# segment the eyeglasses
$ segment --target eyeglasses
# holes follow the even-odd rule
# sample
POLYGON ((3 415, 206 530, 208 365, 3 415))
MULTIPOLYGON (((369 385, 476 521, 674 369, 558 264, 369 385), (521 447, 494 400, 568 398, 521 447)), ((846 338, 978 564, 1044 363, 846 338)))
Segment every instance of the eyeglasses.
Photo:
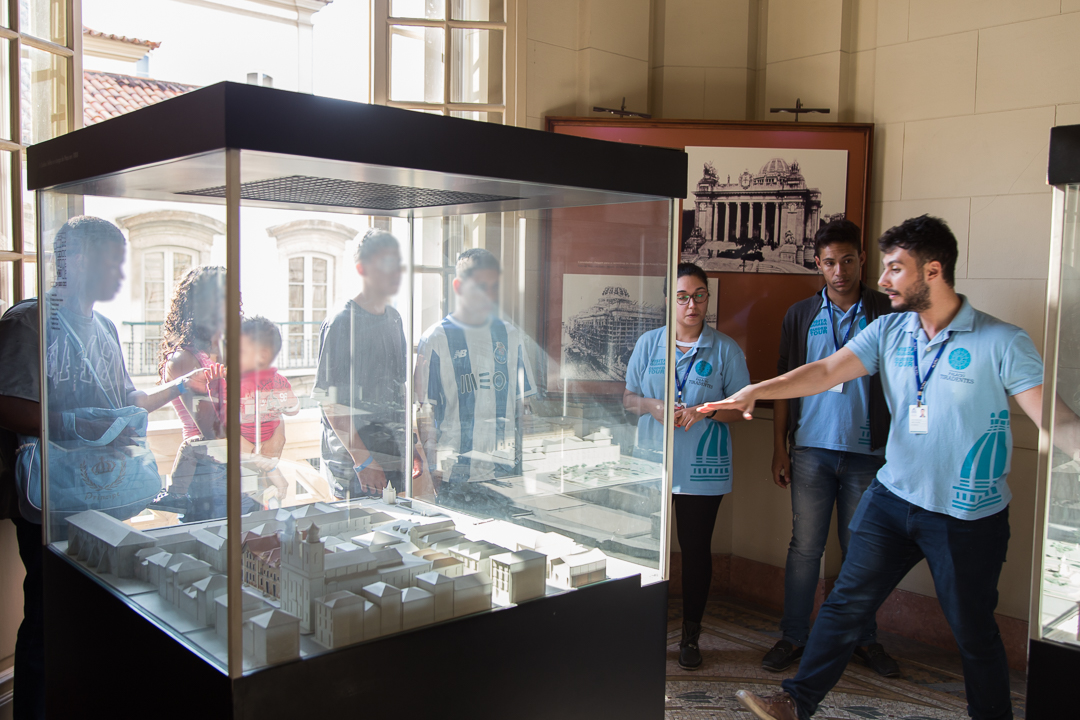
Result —
POLYGON ((687 305, 692 298, 696 305, 704 304, 708 300, 709 294, 706 290, 692 295, 684 294, 680 294, 676 295, 676 302, 680 305, 687 305))

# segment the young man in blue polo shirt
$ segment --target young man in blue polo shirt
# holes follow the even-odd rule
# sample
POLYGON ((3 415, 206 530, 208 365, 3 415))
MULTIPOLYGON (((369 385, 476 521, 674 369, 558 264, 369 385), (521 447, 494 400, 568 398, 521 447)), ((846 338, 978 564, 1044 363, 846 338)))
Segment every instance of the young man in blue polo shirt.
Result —
POLYGON ((837 581, 812 630, 796 677, 782 682, 784 692, 764 699, 742 689, 736 694, 742 704, 763 720, 807 720, 840 678, 865 625, 912 566, 926 558, 944 612, 961 652, 969 716, 981 720, 1012 718, 1007 658, 994 616, 1000 570, 1005 559, 1009 535, 1007 479, 1012 451, 1008 397, 1013 397, 1028 416, 1041 421, 1043 363, 1025 331, 976 310, 953 289, 957 242, 943 221, 923 215, 888 230, 879 241, 885 266, 879 281, 897 312, 878 319, 834 355, 741 391, 723 402, 706 404, 700 411, 735 409, 750 414, 757 400, 809 396, 879 371, 892 416, 885 464, 865 494, 852 520, 848 554, 837 581))
MULTIPOLYGON (((800 658, 810 633, 810 620, 834 504, 842 557, 846 557, 849 540, 848 526, 862 495, 883 464, 890 417, 878 375, 840 384, 823 393, 800 399, 774 401, 774 450, 772 473, 775 484, 791 491, 793 529, 785 566, 784 614, 780 626, 782 637, 762 659, 762 668, 778 673, 800 658)), ((860 282, 864 261, 860 228, 847 219, 830 221, 815 236, 815 261, 824 278, 826 288, 789 308, 783 322, 778 375, 824 358, 840 349, 878 317, 893 312, 887 297, 860 282)), ((876 639, 876 621, 872 617, 858 640, 854 653, 878 674, 891 678, 899 674, 899 667, 876 639)))

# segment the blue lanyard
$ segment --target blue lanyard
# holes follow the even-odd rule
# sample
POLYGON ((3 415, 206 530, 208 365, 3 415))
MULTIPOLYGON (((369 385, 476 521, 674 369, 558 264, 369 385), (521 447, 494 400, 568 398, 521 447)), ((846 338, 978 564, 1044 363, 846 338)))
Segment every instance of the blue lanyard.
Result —
POLYGON ((951 338, 951 333, 947 335, 927 372, 925 378, 921 379, 919 369, 917 336, 919 331, 918 329, 912 334, 913 342, 913 360, 917 390, 917 405, 921 406, 924 391, 933 372, 942 356, 948 342, 951 338))
POLYGON ((697 351, 696 349, 691 357, 686 371, 680 383, 677 369, 675 378, 677 387, 677 402, 681 403, 683 396, 683 389, 685 386, 690 373, 693 368, 694 362, 696 358, 697 351))
POLYGON ((857 305, 846 335, 841 343, 837 341, 835 328, 833 324, 833 313, 831 300, 826 289, 825 294, 825 300, 827 311, 828 322, 830 330, 830 335, 833 340, 836 351, 839 351, 850 340, 852 333, 857 321, 857 317, 861 309, 861 299, 857 305))

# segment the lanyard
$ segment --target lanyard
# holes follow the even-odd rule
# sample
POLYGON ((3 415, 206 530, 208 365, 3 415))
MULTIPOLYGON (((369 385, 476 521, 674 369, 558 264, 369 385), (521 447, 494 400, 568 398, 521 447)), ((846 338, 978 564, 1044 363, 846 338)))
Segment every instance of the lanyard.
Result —
POLYGON ((696 349, 694 353, 691 357, 686 371, 680 383, 678 372, 676 369, 675 377, 677 388, 677 402, 681 403, 683 396, 683 390, 688 380, 689 375, 693 367, 697 352, 696 349))
POLYGON ((925 378, 920 379, 917 337, 919 330, 917 329, 913 334, 913 361, 917 390, 917 405, 921 407, 924 391, 933 372, 942 356, 948 342, 951 338, 951 333, 947 335, 927 372, 925 378))
POLYGON ((825 299, 828 321, 830 329, 830 336, 834 341, 834 345, 837 352, 850 340, 852 333, 857 321, 857 317, 861 309, 861 298, 856 306, 855 311, 848 329, 847 333, 842 342, 838 342, 836 336, 836 331, 834 325, 832 304, 827 291, 825 293, 825 299))

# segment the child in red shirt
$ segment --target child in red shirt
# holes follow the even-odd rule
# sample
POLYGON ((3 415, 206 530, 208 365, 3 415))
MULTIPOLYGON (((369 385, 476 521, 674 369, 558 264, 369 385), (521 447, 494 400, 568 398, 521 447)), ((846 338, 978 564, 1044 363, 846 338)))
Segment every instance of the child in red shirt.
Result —
POLYGON ((296 415, 299 411, 299 401, 295 395, 288 380, 271 365, 282 347, 282 336, 276 325, 263 316, 255 316, 244 320, 241 329, 240 355, 241 383, 241 422, 242 452, 258 456, 263 476, 275 489, 279 502, 284 500, 288 489, 288 483, 277 466, 285 441, 284 425, 281 419, 282 415, 296 415))

